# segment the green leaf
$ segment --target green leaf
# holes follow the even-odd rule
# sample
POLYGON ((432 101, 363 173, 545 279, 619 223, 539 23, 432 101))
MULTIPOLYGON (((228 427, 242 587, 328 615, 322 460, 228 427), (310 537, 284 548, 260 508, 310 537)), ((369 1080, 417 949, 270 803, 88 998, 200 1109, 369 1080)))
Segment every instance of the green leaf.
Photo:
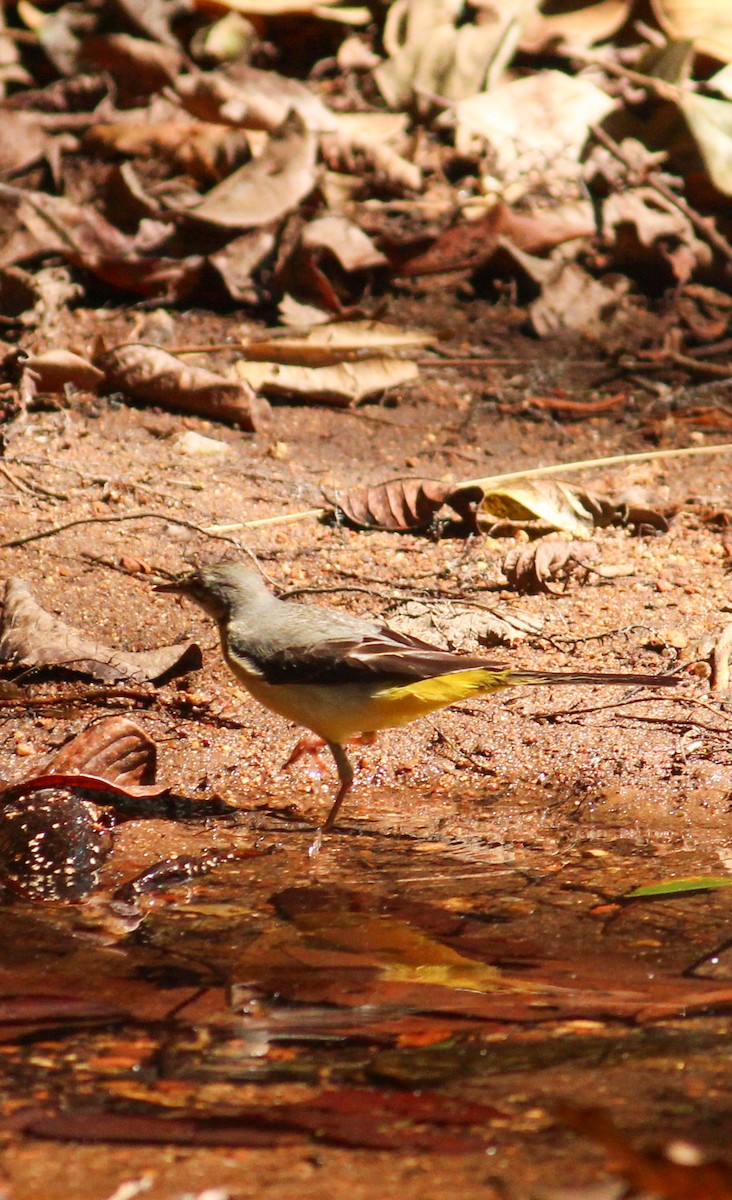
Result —
POLYGON ((691 892, 717 889, 732 886, 732 876, 694 876, 661 882, 640 887, 624 895, 623 899, 628 899, 671 896, 691 892))

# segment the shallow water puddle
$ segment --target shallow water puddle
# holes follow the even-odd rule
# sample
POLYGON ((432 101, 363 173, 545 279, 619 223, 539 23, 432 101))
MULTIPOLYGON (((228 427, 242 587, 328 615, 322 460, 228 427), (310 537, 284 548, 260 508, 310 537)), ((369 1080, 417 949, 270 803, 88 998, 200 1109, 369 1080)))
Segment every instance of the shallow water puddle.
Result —
MULTIPOLYGON (((553 840, 543 811, 522 807, 523 832, 506 851, 513 861, 495 862, 495 847, 477 835, 411 844, 409 839, 344 832, 329 836, 314 861, 307 853, 313 834, 301 826, 286 832, 264 815, 255 834, 239 818, 219 823, 213 843, 223 860, 191 879, 156 877, 121 907, 109 885, 78 905, 11 903, 5 908, 0 945, 0 1060, 3 1064, 2 1125, 16 1154, 41 1142, 195 1148, 249 1147, 300 1153, 313 1146, 443 1157, 492 1153, 496 1178, 531 1178, 542 1161, 547 1178, 591 1178, 596 1154, 567 1131, 570 1125, 594 1137, 586 1117, 562 1115, 561 1104, 599 1105, 635 1137, 700 1139, 710 1153, 727 1149, 729 1128, 725 1111, 732 983, 724 952, 732 893, 726 889, 626 900, 633 886, 719 868, 713 853, 695 854, 663 836, 580 837, 557 811, 553 840)), ((162 842, 158 822, 132 821, 123 827, 105 874, 130 877, 162 842)), ((165 851, 191 857, 212 846, 212 825, 190 822, 164 828, 165 851)))

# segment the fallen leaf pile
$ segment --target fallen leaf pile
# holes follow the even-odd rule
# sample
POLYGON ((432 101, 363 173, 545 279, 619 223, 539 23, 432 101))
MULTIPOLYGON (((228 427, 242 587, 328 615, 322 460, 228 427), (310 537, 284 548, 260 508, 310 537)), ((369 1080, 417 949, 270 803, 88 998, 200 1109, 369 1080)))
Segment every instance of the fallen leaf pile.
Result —
MULTIPOLYGON (((243 303, 256 316, 278 307, 282 321, 304 325, 374 313, 386 286, 397 276, 480 274, 482 288, 510 279, 528 304, 533 329, 542 337, 568 328, 598 336, 625 305, 629 287, 657 296, 666 288, 705 288, 705 305, 718 298, 722 323, 701 331, 702 341, 722 341, 732 314, 723 304, 732 268, 732 98, 730 41, 720 5, 654 4, 640 25, 626 3, 566 6, 547 14, 535 4, 499 6, 487 20, 480 7, 450 8, 434 0, 397 0, 376 17, 366 8, 296 3, 298 36, 292 38, 292 6, 249 0, 245 4, 197 5, 183 23, 164 5, 105 10, 65 3, 12 6, 0 35, 2 105, 0 295, 3 317, 38 330, 38 355, 50 349, 53 314, 95 286, 113 303, 130 296, 175 304, 243 303), (272 69, 273 46, 289 73, 272 69)), ((348 405, 415 378, 414 364, 379 359, 314 377, 298 362, 279 373, 238 366, 240 384, 289 399, 348 405)), ((152 369, 153 386, 136 363, 132 383, 124 370, 121 389, 154 404, 224 385, 189 376, 170 385, 171 366, 152 369)), ((266 410, 245 392, 212 401, 211 415, 257 428, 266 410)), ((116 388, 114 369, 105 380, 76 371, 75 386, 116 388)), ((37 362, 42 387, 50 386, 51 365, 37 362)))

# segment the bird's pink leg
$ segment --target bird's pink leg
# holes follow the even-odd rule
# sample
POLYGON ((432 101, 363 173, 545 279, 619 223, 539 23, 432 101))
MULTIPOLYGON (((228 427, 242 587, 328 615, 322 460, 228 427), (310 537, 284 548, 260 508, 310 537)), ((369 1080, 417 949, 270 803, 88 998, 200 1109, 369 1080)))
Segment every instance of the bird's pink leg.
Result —
MULTIPOLYGON (((306 734, 301 737, 293 748, 290 754, 283 765, 283 769, 290 767, 306 754, 319 756, 322 750, 328 746, 327 742, 313 734, 306 734)), ((377 734, 372 730, 350 738, 347 744, 352 745, 368 745, 375 742, 377 734)))

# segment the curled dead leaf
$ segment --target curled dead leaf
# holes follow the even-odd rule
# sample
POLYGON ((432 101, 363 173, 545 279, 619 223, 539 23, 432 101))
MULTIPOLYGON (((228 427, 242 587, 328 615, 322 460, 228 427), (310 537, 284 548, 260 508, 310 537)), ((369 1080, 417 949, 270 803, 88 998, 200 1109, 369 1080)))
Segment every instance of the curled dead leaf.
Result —
POLYGON ((304 126, 316 132, 333 130, 337 127, 338 119, 312 90, 297 79, 248 66, 239 65, 234 79, 222 71, 197 72, 180 76, 176 81, 176 92, 187 110, 205 122, 226 122, 237 127, 272 132, 279 128, 286 120, 290 111, 296 113, 304 126))
POLYGON ((199 668, 203 662, 200 648, 194 643, 170 646, 142 652, 127 652, 109 647, 60 620, 42 608, 33 597, 29 585, 22 578, 12 577, 6 581, 2 621, 0 625, 0 661, 19 668, 55 667, 110 683, 122 679, 151 682, 199 668))
POLYGON ((521 528, 561 531, 585 538, 596 528, 605 528, 613 525, 632 528, 645 533, 654 530, 666 533, 669 524, 662 514, 652 509, 635 493, 621 494, 614 500, 595 492, 591 492, 558 480, 540 479, 523 479, 509 485, 486 491, 478 515, 479 526, 492 536, 498 536, 505 523, 510 523, 511 532, 521 528))
POLYGON ((347 308, 359 303, 365 291, 372 290, 388 266, 388 260, 376 247, 369 236, 354 222, 340 214, 329 214, 309 222, 303 229, 291 253, 282 263, 277 272, 277 282, 282 289, 339 315, 347 308))
POLYGON ((28 778, 4 790, 0 807, 0 881, 27 899, 74 901, 84 897, 98 884, 98 873, 111 849, 110 817, 98 805, 114 806, 126 800, 159 795, 168 789, 154 784, 157 750, 154 742, 128 717, 119 715, 95 723, 68 742, 51 760, 43 773, 28 778))
POLYGON ((587 566, 599 557, 599 548, 595 543, 574 541, 570 542, 544 539, 527 545, 512 548, 505 557, 502 568, 511 587, 521 593, 547 592, 560 595, 564 589, 554 581, 563 580, 565 584, 571 575, 586 572, 587 566))
POLYGON ((150 787, 157 794, 161 789, 154 786, 157 760, 157 746, 130 717, 118 715, 98 722, 84 730, 65 745, 52 759, 47 769, 55 773, 80 773, 99 776, 121 788, 150 794, 150 787))
POLYGON ((276 243, 275 235, 267 229, 256 229, 243 234, 233 239, 226 245, 209 256, 209 262, 218 272, 232 299, 245 303, 255 302, 259 294, 253 279, 254 272, 274 250, 276 243))
POLYGON ((6 266, 36 255, 62 254, 69 263, 84 268, 106 283, 148 297, 158 297, 173 301, 181 300, 191 292, 198 282, 204 262, 201 255, 173 258, 143 253, 136 241, 123 233, 88 205, 79 205, 62 196, 53 196, 40 191, 24 190, 0 183, 0 197, 13 214, 3 213, 7 229, 12 231, 0 247, 0 266, 6 266))
POLYGON ((293 111, 270 137, 265 148, 257 158, 241 167, 183 210, 190 216, 215 226, 236 229, 256 228, 278 219, 294 209, 312 191, 316 181, 316 161, 317 137, 293 111))
POLYGON ((94 126, 84 134, 83 145, 90 150, 110 157, 120 154, 138 158, 153 158, 157 161, 169 162, 171 166, 205 184, 216 182, 250 158, 249 142, 245 132, 226 124, 198 121, 187 118, 154 122, 135 120, 112 122, 94 126))
POLYGON ((435 480, 415 479, 396 479, 378 485, 358 487, 337 494, 335 504, 337 514, 357 527, 402 532, 424 532, 431 526, 437 514, 444 507, 455 517, 473 528, 475 521, 475 506, 482 500, 483 490, 478 487, 461 488, 435 480))
POLYGON ((65 349, 55 349, 44 353, 26 356, 21 359, 23 369, 32 373, 35 391, 43 393, 62 393, 67 383, 82 390, 96 392, 104 377, 103 373, 84 358, 65 349))
POLYGON ((512 548, 504 559, 503 570, 511 586, 517 591, 523 593, 548 592, 554 594, 562 594, 570 577, 579 576, 585 583, 590 574, 609 579, 633 574, 633 566, 626 564, 597 564, 600 552, 596 543, 584 541, 568 542, 551 538, 541 540, 525 546, 512 548))
POLYGON ((385 322, 368 320, 335 321, 309 330, 305 334, 280 336, 274 331, 272 336, 247 341, 242 348, 246 360, 309 366, 331 365, 372 355, 376 352, 396 354, 423 349, 436 341, 433 335, 421 331, 406 329, 385 322))
POLYGON ((269 395, 283 397, 302 403, 320 403, 346 407, 382 393, 390 388, 413 382, 420 375, 417 365, 411 361, 382 356, 368 358, 321 367, 309 367, 240 360, 236 364, 236 375, 252 387, 269 395))
POLYGON ((271 419, 271 411, 267 401, 256 395, 246 381, 236 382, 197 366, 186 363, 156 346, 139 343, 129 343, 104 352, 95 359, 96 364, 105 374, 109 390, 120 390, 134 398, 174 410, 195 413, 212 419, 227 421, 249 431, 260 428, 271 419))

